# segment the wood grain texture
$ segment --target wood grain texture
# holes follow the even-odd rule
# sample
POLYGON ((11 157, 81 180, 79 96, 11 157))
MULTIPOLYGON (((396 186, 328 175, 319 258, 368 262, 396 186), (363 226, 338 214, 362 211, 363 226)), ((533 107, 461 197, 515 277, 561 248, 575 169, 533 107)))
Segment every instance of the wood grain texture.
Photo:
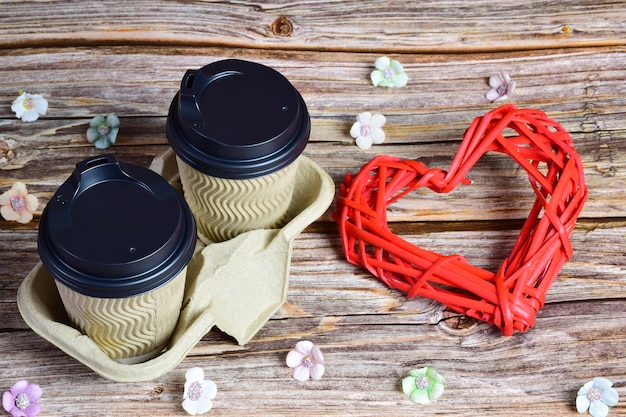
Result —
POLYGON ((3 33, 0 37, 0 47, 44 45, 125 44, 145 44, 215 46, 234 48, 248 47, 271 49, 397 52, 474 52, 625 44, 626 30, 622 17, 624 2, 603 0, 565 1, 479 1, 447 0, 435 2, 408 2, 377 0, 305 2, 289 1, 161 1, 134 0, 130 1, 101 1, 79 2, 53 1, 39 2, 35 8, 29 2, 16 2, 3 12, 3 33))
MULTIPOLYGON (((41 201, 34 221, 24 225, 0 221, 0 392, 23 377, 44 387, 44 416, 168 416, 185 414, 181 406, 185 370, 201 366, 219 388, 210 415, 283 416, 365 416, 431 414, 454 416, 574 416, 577 388, 595 376, 611 378, 622 398, 626 398, 626 240, 626 1, 377 1, 107 1, 81 2, 49 0, 34 2, 0 1, 0 193, 19 180, 41 201), (409 299, 344 260, 330 209, 295 240, 287 302, 248 344, 239 347, 231 337, 213 328, 172 372, 149 382, 127 384, 108 382, 31 331, 17 310, 16 293, 23 278, 37 262, 37 225, 44 206, 81 159, 112 151, 123 161, 148 167, 153 157, 168 149, 165 126, 168 108, 185 71, 230 56, 255 61, 277 68, 301 91, 312 117, 312 133, 305 154, 325 169, 338 187, 347 172, 355 172, 375 155, 383 153, 420 160, 432 167, 447 168, 471 120, 498 106, 484 99, 490 74, 508 70, 518 85, 508 102, 545 111, 569 131, 584 165, 590 196, 571 239, 575 252, 553 285, 533 329, 506 339, 492 326, 459 315, 426 298, 409 299), (444 397, 427 407, 416 406, 402 393, 400 381, 410 369, 432 365, 447 379, 444 397), (321 381, 297 383, 284 364, 286 354, 302 338, 320 344, 328 365, 321 381), (385 143, 362 152, 348 134, 356 114, 363 111, 381 112, 387 116, 385 143), (85 140, 85 131, 92 116, 114 112, 122 119, 118 142, 107 151, 98 151, 85 140), (373 88, 368 78, 374 62, 383 53, 401 60, 411 81, 402 89, 373 88), (32 124, 16 120, 9 107, 20 89, 45 95, 50 105, 47 115, 32 124)), ((504 156, 487 153, 469 173, 474 182, 443 196, 420 190, 389 207, 390 228, 409 242, 446 254, 460 253, 477 266, 494 271, 510 249, 534 198, 524 172, 504 156)), ((624 399, 609 414, 626 415, 624 399)))

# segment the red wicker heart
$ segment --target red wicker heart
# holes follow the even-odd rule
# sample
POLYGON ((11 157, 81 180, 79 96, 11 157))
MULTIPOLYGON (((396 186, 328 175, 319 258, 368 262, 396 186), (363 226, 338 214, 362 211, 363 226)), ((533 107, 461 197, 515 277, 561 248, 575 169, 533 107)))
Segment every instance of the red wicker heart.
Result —
POLYGON ((536 314, 544 304, 546 293, 566 260, 573 254, 569 239, 587 196, 581 159, 574 149, 569 133, 539 110, 519 109, 512 105, 505 105, 475 119, 469 127, 448 171, 427 167, 420 162, 382 155, 374 158, 355 175, 348 174, 340 189, 333 217, 338 224, 347 260, 368 270, 391 287, 403 291, 411 298, 418 295, 436 300, 461 313, 497 325, 504 335, 510 336, 515 331, 526 331, 534 325, 536 314), (470 183, 464 177, 480 157, 490 150, 506 154, 527 172, 536 200, 510 254, 495 273, 473 266, 460 255, 444 256, 412 245, 389 230, 386 216, 387 206, 419 187, 427 187, 438 193, 448 193, 460 183, 470 183), (512 137, 504 137, 502 133, 508 127, 518 134, 512 137))

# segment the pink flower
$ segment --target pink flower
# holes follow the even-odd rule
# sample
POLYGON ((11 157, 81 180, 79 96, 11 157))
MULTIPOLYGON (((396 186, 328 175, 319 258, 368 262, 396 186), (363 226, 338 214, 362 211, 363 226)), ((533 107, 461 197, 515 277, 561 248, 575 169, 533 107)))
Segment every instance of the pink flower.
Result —
POLYGON ((499 101, 507 99, 508 95, 513 93, 516 86, 516 82, 511 80, 511 78, 509 74, 505 72, 503 72, 493 75, 489 79, 489 84, 491 88, 484 96, 493 103, 499 101))
POLYGON ((25 184, 21 182, 15 182, 11 189, 0 195, 0 213, 5 220, 10 221, 16 221, 20 223, 28 223, 33 217, 33 213, 38 207, 38 200, 34 195, 29 195, 25 184))
POLYGON ((323 356, 321 350, 313 343, 305 340, 297 343, 294 350, 289 352, 286 359, 286 363, 288 367, 293 368, 292 375, 294 378, 300 381, 305 381, 310 378, 313 380, 319 380, 325 372, 323 356))
POLYGON ((42 411, 42 407, 36 402, 42 397, 42 390, 37 384, 29 384, 26 380, 21 380, 14 384, 9 391, 4 392, 3 397, 3 408, 14 417, 33 417, 37 415, 42 411))

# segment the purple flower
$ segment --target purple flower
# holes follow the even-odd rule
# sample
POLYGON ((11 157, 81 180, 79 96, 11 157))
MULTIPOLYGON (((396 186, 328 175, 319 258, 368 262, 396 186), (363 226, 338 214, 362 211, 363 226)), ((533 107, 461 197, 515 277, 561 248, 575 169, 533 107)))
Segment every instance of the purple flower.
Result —
POLYGON ((287 366, 293 368, 292 375, 294 378, 300 381, 305 381, 310 378, 313 380, 319 380, 325 372, 323 356, 321 350, 316 345, 309 341, 305 340, 297 343, 294 350, 289 352, 286 359, 287 366))
POLYGON ((516 82, 511 80, 511 78, 509 74, 505 72, 503 72, 493 75, 489 79, 489 84, 491 88, 484 96, 493 103, 499 101, 507 99, 508 95, 513 93, 516 86, 516 82))
POLYGON ((37 384, 29 384, 26 380, 22 380, 15 383, 9 391, 4 392, 3 397, 3 408, 14 417, 33 417, 37 415, 42 411, 42 407, 36 402, 42 397, 42 390, 37 384))

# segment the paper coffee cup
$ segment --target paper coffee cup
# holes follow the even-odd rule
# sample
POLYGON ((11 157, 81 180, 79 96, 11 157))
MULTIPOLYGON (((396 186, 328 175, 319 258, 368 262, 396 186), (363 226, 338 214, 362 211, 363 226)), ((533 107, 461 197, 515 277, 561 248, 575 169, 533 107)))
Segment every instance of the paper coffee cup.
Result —
POLYGON ((193 216, 183 197, 162 177, 146 168, 119 162, 112 154, 89 159, 78 163, 74 172, 60 187, 45 208, 39 225, 38 248, 42 262, 55 281, 65 309, 72 323, 91 339, 111 358, 126 363, 138 363, 158 355, 165 347, 176 326, 181 308, 185 285, 186 268, 195 248, 197 230, 193 216))
POLYGON ((224 241, 250 230, 280 227, 284 223, 293 192, 298 159, 308 142, 310 131, 310 120, 307 108, 300 94, 286 78, 274 69, 248 61, 230 59, 215 62, 197 70, 188 70, 182 80, 180 90, 171 103, 166 126, 168 140, 176 155, 185 198, 195 216, 200 234, 211 241, 224 241))

